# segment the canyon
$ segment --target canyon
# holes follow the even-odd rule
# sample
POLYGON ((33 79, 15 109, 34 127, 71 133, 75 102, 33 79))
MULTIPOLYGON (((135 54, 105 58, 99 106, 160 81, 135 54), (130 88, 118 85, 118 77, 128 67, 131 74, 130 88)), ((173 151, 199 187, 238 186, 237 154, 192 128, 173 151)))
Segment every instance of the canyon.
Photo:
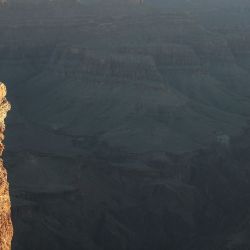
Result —
MULTIPOLYGON (((250 217, 249 208, 249 155, 250 150, 249 129, 250 89, 249 81, 250 69, 249 2, 241 3, 244 8, 239 8, 229 1, 202 1, 206 8, 202 7, 198 1, 146 1, 141 5, 129 4, 124 1, 88 1, 74 2, 27 1, 22 0, 0 8, 0 79, 8 84, 8 98, 14 107, 7 120, 5 160, 9 177, 14 231, 13 250, 69 249, 74 250, 153 250, 230 250, 249 249, 250 217)), ((11 238, 11 228, 7 237, 11 238)))

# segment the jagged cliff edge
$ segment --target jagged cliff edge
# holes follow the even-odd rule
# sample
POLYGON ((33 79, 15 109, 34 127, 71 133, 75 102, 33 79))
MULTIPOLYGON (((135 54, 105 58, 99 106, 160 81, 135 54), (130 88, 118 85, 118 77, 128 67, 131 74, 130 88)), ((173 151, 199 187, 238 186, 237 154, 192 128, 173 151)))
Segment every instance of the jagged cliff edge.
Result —
POLYGON ((11 104, 7 101, 6 96, 7 92, 6 87, 3 83, 0 83, 0 250, 11 250, 11 242, 13 235, 13 228, 11 220, 11 206, 9 192, 9 185, 7 179, 7 172, 3 164, 2 155, 4 148, 2 141, 4 140, 5 122, 4 122, 8 112, 11 108, 11 104))

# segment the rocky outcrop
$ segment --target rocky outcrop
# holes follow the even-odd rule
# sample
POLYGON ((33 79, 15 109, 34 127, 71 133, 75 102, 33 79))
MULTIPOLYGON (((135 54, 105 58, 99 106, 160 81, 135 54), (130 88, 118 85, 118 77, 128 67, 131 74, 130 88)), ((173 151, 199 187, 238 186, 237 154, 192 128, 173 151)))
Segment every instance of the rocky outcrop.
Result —
MULTIPOLYGON (((11 249, 11 242, 13 234, 13 229, 11 219, 10 206, 9 185, 7 179, 7 174, 6 170, 3 165, 3 161, 4 160, 0 159, 0 249, 3 250, 7 250, 11 249)), ((0 98, 1 102, 0 107, 0 155, 1 157, 4 149, 4 146, 2 142, 4 138, 4 137, 3 133, 5 129, 5 125, 4 121, 6 117, 7 113, 10 109, 11 107, 5 96, 6 96, 6 88, 4 84, 0 82, 0 98)))

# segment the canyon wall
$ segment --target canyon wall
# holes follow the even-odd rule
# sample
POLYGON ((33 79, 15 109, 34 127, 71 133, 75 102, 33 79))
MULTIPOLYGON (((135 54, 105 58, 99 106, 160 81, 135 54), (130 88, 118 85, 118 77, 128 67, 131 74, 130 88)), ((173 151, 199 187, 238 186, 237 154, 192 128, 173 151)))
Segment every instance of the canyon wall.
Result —
MULTIPOLYGON (((3 165, 3 161, 4 160, 0 159, 0 249, 3 250, 7 250, 11 249, 11 242, 13 234, 13 229, 11 219, 10 206, 9 185, 7 179, 7 172, 3 165)), ((10 109, 11 107, 5 96, 6 96, 6 88, 4 84, 0 82, 0 97, 1 101, 0 108, 0 155, 1 157, 4 149, 4 146, 2 142, 4 138, 3 134, 5 129, 5 125, 4 121, 7 115, 7 113, 10 109)))

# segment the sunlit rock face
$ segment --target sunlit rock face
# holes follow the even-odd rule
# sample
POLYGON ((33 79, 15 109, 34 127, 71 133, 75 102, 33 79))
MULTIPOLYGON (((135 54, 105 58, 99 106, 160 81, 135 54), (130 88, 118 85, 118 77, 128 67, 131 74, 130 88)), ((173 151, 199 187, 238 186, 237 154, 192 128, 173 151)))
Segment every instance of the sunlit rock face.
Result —
MULTIPOLYGON (((13 229, 11 219, 11 215, 10 211, 11 205, 10 206, 9 185, 7 179, 7 172, 3 165, 3 161, 4 160, 0 159, 0 249, 3 250, 7 250, 11 249, 11 242, 13 234, 13 229)), ((4 138, 3 134, 5 129, 5 125, 4 121, 6 117, 7 113, 10 109, 11 107, 5 96, 6 96, 6 88, 4 84, 0 82, 0 98, 1 102, 0 107, 0 153, 1 157, 4 149, 4 146, 2 142, 4 138)))

